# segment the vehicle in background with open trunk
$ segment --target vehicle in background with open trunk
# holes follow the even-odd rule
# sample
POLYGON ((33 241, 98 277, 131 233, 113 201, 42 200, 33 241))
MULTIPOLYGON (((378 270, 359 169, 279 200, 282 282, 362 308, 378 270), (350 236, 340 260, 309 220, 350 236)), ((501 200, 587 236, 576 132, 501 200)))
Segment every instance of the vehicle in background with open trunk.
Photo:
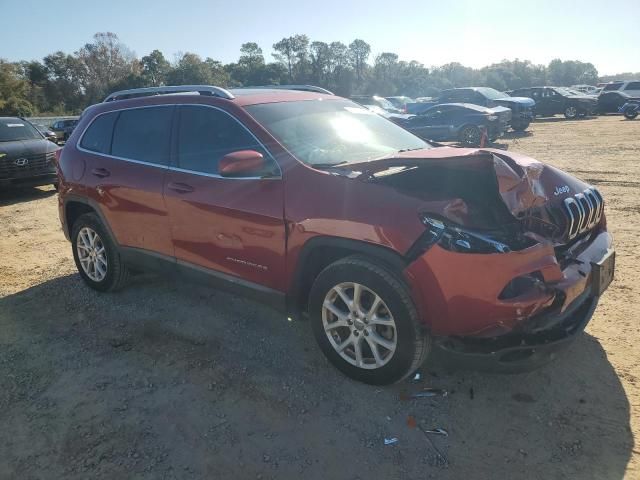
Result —
POLYGON ((500 371, 519 371, 547 363, 581 333, 613 276, 615 256, 604 213, 604 201, 597 189, 566 173, 520 154, 490 149, 436 147, 353 102, 331 95, 307 91, 181 86, 120 91, 86 110, 59 157, 59 215, 79 272, 86 284, 101 292, 123 287, 132 269, 181 272, 203 282, 242 293, 283 310, 296 319, 307 315, 320 349, 338 369, 355 379, 375 385, 400 381, 422 364, 432 347, 477 366, 500 371))

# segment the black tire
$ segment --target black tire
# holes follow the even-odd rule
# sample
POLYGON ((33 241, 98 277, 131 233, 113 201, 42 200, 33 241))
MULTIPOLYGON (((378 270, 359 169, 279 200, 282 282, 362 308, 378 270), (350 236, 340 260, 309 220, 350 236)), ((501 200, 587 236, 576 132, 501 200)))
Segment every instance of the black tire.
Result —
MULTIPOLYGON (((319 346, 323 353, 334 366, 348 377, 368 384, 383 385, 394 383, 406 378, 422 364, 429 352, 430 338, 419 321, 417 311, 404 282, 390 268, 374 263, 366 257, 355 255, 337 261, 324 269, 315 280, 309 296, 309 315, 313 331, 319 346), (322 313, 323 305, 328 294, 335 286, 348 282, 359 283, 379 296, 391 314, 395 323, 396 347, 393 353, 388 352, 387 363, 377 368, 369 369, 359 367, 345 360, 334 348, 324 330, 322 313)), ((362 345, 369 344, 366 337, 362 336, 362 345)), ((373 356, 371 348, 367 345, 369 356, 373 356)), ((355 331, 355 327, 343 327, 351 329, 355 331)))
POLYGON ((579 112, 578 108, 572 105, 570 105, 565 108, 564 113, 565 118, 570 120, 578 118, 579 112))
POLYGON ((459 137, 460 141, 463 145, 470 146, 480 146, 482 136, 482 132, 477 126, 473 125, 465 125, 460 131, 459 137))
POLYGON ((626 109, 623 113, 624 117, 629 120, 631 120, 635 119, 638 115, 639 114, 638 110, 636 110, 626 109))
POLYGON ((511 127, 514 131, 521 132, 526 130, 529 126, 531 122, 529 121, 522 121, 524 122, 520 122, 512 123, 511 127))
POLYGON ((71 240, 74 259, 79 273, 83 280, 89 287, 102 292, 119 290, 126 285, 130 274, 128 269, 121 259, 118 249, 114 241, 95 213, 88 213, 80 216, 73 224, 71 236, 71 240), (107 261, 106 264, 106 274, 102 280, 96 281, 90 278, 84 270, 80 262, 78 251, 78 241, 80 230, 87 227, 97 233, 104 247, 107 261))

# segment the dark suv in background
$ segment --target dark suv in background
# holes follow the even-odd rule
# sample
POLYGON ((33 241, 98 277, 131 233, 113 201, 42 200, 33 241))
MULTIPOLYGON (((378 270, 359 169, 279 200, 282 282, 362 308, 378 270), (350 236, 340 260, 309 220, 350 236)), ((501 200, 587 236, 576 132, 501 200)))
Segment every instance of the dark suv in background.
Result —
POLYGON ((131 270, 154 269, 177 273, 259 299, 297 318, 307 316, 321 350, 338 369, 357 380, 384 385, 405 378, 425 360, 432 346, 477 366, 495 370, 522 371, 549 361, 581 333, 613 276, 615 257, 604 214, 604 202, 597 189, 568 174, 522 155, 501 150, 435 147, 388 120, 348 100, 332 95, 305 91, 182 86, 115 92, 103 103, 87 108, 59 157, 59 215, 81 277, 92 288, 106 292, 123 286, 131 270))
POLYGON ((59 147, 47 139, 35 126, 25 119, 17 117, 0 117, 0 188, 23 186, 39 186, 51 184, 57 186, 57 181, 54 159, 59 147))
POLYGON ((515 96, 532 98, 535 102, 535 114, 542 116, 552 116, 558 114, 562 114, 568 119, 574 119, 580 116, 592 115, 597 109, 597 98, 573 90, 565 87, 561 87, 543 86, 544 87, 532 87, 517 89, 509 93, 515 96))
POLYGON ((57 138, 58 142, 65 142, 69 137, 73 131, 78 122, 78 119, 68 119, 64 120, 59 120, 53 123, 50 128, 55 134, 57 138))

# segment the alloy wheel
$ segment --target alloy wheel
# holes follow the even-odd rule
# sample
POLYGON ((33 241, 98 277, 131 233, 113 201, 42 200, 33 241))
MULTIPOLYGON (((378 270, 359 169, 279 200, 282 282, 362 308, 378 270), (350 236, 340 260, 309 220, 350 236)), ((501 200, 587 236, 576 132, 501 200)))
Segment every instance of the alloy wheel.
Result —
POLYGON ((324 330, 330 343, 336 352, 347 362, 359 368, 368 369, 377 369, 387 364, 394 355, 397 344, 397 330, 393 315, 379 295, 362 284, 351 282, 345 282, 334 286, 325 296, 322 309, 322 319, 324 330))
POLYGON ((101 282, 107 275, 108 264, 105 247, 99 235, 91 227, 83 227, 78 233, 76 244, 78 257, 81 266, 85 274, 94 282, 101 282))
POLYGON ((477 128, 473 127, 467 127, 463 130, 462 135, 463 143, 470 145, 479 145, 480 143, 481 136, 480 132, 477 128))
POLYGON ((577 111, 576 107, 570 106, 565 110, 565 115, 569 118, 575 118, 577 115, 577 111))

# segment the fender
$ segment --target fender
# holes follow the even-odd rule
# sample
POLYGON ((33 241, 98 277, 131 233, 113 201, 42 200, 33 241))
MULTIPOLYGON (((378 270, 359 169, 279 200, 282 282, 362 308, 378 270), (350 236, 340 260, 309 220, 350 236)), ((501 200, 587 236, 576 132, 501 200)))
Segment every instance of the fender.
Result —
POLYGON ((311 255, 320 248, 326 248, 352 252, 352 254, 363 254, 376 259, 398 275, 399 279, 406 281, 403 272, 408 264, 407 260, 399 253, 387 247, 362 241, 329 236, 316 236, 304 243, 298 256, 294 272, 290 280, 287 296, 288 311, 292 314, 297 315, 305 308, 301 304, 301 300, 311 287, 311 283, 309 279, 305 277, 306 268, 311 255))
POLYGON ((86 205, 92 208, 98 216, 101 222, 106 229, 116 245, 116 246, 120 246, 113 232, 102 211, 100 204, 94 200, 90 198, 74 194, 66 194, 64 196, 62 208, 62 214, 61 219, 63 223, 62 228, 66 238, 70 241, 72 226, 67 224, 67 208, 69 203, 78 203, 86 205))

